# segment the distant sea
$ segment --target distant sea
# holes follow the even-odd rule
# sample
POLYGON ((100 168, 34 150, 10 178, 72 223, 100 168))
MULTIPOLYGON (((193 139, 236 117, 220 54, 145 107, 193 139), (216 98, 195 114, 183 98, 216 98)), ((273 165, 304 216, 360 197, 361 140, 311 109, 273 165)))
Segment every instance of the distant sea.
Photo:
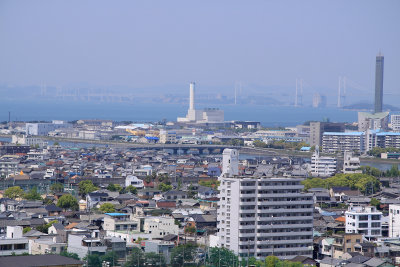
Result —
MULTIPOLYGON (((150 103, 129 103, 125 102, 119 103, 98 102, 40 101, 26 101, 28 100, 14 101, 0 100, 0 121, 7 121, 9 110, 11 113, 11 120, 20 121, 34 121, 41 120, 45 121, 58 120, 101 119, 107 119, 118 121, 153 122, 165 119, 168 121, 176 121, 177 117, 185 116, 188 108, 186 105, 182 105, 159 103, 154 104, 150 103)), ((222 105, 217 107, 225 111, 225 121, 236 120, 245 120, 260 121, 264 127, 293 126, 312 120, 320 121, 326 119, 337 122, 352 122, 357 120, 357 111, 343 110, 335 108, 323 108, 301 107, 254 105, 222 105)), ((200 105, 196 108, 200 109, 205 107, 200 105)))

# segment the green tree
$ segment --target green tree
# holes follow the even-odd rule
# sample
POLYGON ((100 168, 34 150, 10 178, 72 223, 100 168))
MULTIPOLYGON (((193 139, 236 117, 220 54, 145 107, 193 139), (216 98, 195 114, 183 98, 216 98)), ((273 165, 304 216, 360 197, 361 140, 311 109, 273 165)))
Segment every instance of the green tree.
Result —
POLYGON ((130 185, 125 188, 125 192, 129 192, 135 195, 137 195, 138 190, 137 189, 135 186, 131 185, 130 185))
POLYGON ((163 183, 161 183, 158 185, 158 189, 164 192, 168 191, 172 189, 172 185, 168 185, 163 183))
POLYGON ((24 234, 32 230, 32 228, 30 227, 24 227, 23 230, 23 234, 24 234))
POLYGON ((197 246, 192 244, 187 244, 185 245, 179 245, 172 249, 171 254, 171 265, 175 267, 180 267, 184 265, 184 263, 190 263, 194 262, 194 258, 195 260, 197 246))
POLYGON ((102 265, 101 259, 99 255, 97 254, 88 254, 83 260, 87 261, 87 267, 101 267, 102 265))
POLYGON ((265 259, 265 266, 268 267, 275 267, 277 263, 278 262, 280 261, 278 257, 271 255, 273 256, 267 256, 265 259))
POLYGON ((140 248, 136 247, 135 246, 132 250, 132 252, 127 261, 125 265, 125 267, 145 267, 145 257, 143 252, 140 248))
POLYGON ((78 185, 79 189, 79 193, 83 196, 85 196, 89 193, 98 190, 98 189, 93 183, 91 180, 83 180, 85 181, 81 181, 78 185))
POLYGON ((326 179, 316 178, 310 178, 302 181, 302 183, 305 187, 306 191, 307 189, 320 187, 324 188, 339 187, 337 186, 344 187, 349 187, 353 190, 359 190, 364 194, 368 195, 379 191, 381 184, 378 179, 373 176, 365 174, 361 174, 355 173, 357 174, 337 174, 334 176, 326 179))
POLYGON ((111 251, 109 252, 108 252, 104 255, 100 256, 101 263, 102 262, 106 262, 110 263, 110 266, 115 266, 117 262, 118 258, 118 256, 116 252, 112 251, 111 251))
POLYGON ((50 189, 53 194, 60 193, 64 191, 64 187, 63 184, 59 183, 54 183, 56 184, 52 184, 50 187, 50 189))
POLYGON ((378 209, 380 209, 380 202, 379 200, 375 198, 371 198, 370 205, 373 206, 374 206, 378 209))
POLYGON ((36 187, 33 187, 29 192, 25 194, 24 198, 28 200, 42 200, 42 198, 40 194, 38 192, 36 187))
POLYGON ((48 229, 55 223, 59 223, 58 222, 57 220, 52 220, 54 221, 50 221, 49 223, 37 226, 36 229, 37 230, 39 231, 47 234, 48 233, 48 229))
POLYGON ((18 186, 14 186, 5 190, 4 195, 4 197, 14 199, 18 198, 22 198, 24 195, 24 191, 18 186))
POLYGON ((110 184, 107 186, 107 190, 115 192, 118 192, 122 190, 122 187, 118 184, 110 184))
POLYGON ((220 262, 227 266, 238 266, 239 262, 239 260, 237 256, 231 251, 226 248, 211 247, 209 251, 209 264, 212 266, 220 266, 220 262))
POLYGON ((192 235, 196 233, 196 227, 192 226, 187 226, 189 227, 186 227, 184 231, 185 231, 186 234, 188 234, 192 235))
POLYGON ((70 253, 65 250, 63 250, 60 254, 61 256, 68 257, 73 259, 80 260, 79 256, 77 255, 79 254, 74 253, 70 253))
POLYGON ((115 208, 113 204, 109 203, 105 203, 100 206, 100 211, 103 213, 110 213, 115 212, 115 208))
POLYGON ((220 184, 220 183, 221 182, 216 179, 211 179, 209 180, 203 180, 199 181, 199 185, 209 187, 215 189, 217 189, 220 184))
POLYGON ((64 209, 65 210, 69 209, 73 210, 77 210, 78 208, 78 202, 76 198, 69 194, 65 194, 59 198, 57 202, 57 206, 64 209))
POLYGON ((158 254, 154 252, 149 252, 151 253, 146 253, 145 256, 146 265, 149 266, 167 266, 165 260, 164 255, 162 254, 158 254))

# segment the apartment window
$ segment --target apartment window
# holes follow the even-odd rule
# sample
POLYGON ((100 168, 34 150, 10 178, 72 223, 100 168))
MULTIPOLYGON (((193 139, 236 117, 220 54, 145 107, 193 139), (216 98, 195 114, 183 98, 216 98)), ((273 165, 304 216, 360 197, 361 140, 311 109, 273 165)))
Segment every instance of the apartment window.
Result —
POLYGON ((373 220, 380 220, 381 218, 381 216, 379 215, 372 215, 371 218, 373 220))
POLYGON ((375 227, 373 228, 380 227, 381 226, 380 222, 372 222, 371 225, 371 227, 375 227))
POLYGON ((368 228, 368 223, 359 223, 359 228, 368 228))
POLYGON ((368 219, 368 215, 360 215, 359 218, 360 221, 367 221, 368 219))

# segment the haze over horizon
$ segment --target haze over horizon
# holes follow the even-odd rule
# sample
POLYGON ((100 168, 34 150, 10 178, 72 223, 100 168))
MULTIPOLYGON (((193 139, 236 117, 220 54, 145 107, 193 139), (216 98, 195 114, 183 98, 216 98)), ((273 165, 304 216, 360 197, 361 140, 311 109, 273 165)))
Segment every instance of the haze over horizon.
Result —
POLYGON ((97 1, 6 1, 0 2, 0 33, 2 37, 0 44, 0 82, 3 86, 27 86, 45 84, 52 86, 76 87, 85 86, 120 88, 141 94, 144 88, 150 93, 187 92, 189 81, 196 81, 204 92, 213 92, 217 89, 224 93, 232 91, 235 83, 241 82, 251 94, 272 93, 277 88, 281 89, 276 98, 293 95, 296 77, 302 77, 305 82, 305 91, 322 93, 334 96, 337 90, 338 76, 346 76, 349 80, 349 96, 355 98, 359 96, 372 96, 375 76, 375 56, 380 50, 385 56, 385 68, 384 81, 385 103, 397 103, 400 98, 400 86, 397 82, 400 58, 399 1, 200 1, 97 1))

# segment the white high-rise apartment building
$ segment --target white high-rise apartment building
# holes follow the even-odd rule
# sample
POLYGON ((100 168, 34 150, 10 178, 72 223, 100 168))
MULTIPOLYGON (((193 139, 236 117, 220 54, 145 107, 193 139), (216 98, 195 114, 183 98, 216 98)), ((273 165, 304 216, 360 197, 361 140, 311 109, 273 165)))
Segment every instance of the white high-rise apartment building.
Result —
POLYGON ((311 158, 311 173, 313 176, 322 177, 328 177, 334 175, 336 172, 337 165, 337 161, 335 157, 321 156, 319 154, 319 148, 317 145, 315 151, 313 154, 311 158))
POLYGON ((393 204, 389 205, 389 237, 400 237, 400 205, 396 204, 393 204))
MULTIPOLYGON (((313 233, 313 194, 302 193, 303 185, 299 182, 303 179, 256 177, 244 177, 233 174, 237 171, 233 170, 222 174, 220 178, 220 198, 217 217, 219 245, 233 251, 242 258, 253 257, 262 259, 272 254, 283 259, 301 255, 312 257, 313 233)), ((223 163, 227 162, 232 152, 224 153, 223 163)), ((237 150, 233 157, 237 157, 237 150)), ((224 170, 231 168, 224 166, 224 170)))
POLYGON ((369 239, 374 239, 382 235, 382 212, 377 211, 376 207, 370 206, 349 206, 348 210, 345 212, 345 216, 346 222, 345 229, 346 233, 354 233, 363 234, 365 238, 369 239))

